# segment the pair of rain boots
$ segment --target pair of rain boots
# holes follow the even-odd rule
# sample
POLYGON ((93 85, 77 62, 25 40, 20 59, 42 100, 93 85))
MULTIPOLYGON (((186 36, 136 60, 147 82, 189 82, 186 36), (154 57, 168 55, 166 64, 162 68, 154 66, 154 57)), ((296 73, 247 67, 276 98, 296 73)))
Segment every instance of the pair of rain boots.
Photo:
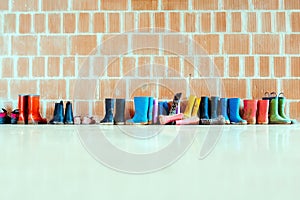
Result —
POLYGON ((8 111, 6 109, 2 108, 2 111, 4 112, 0 112, 0 124, 17 124, 17 123, 19 116, 19 110, 17 109, 13 110, 10 114, 10 116, 8 115, 8 111))
POLYGON ((48 122, 51 124, 58 124, 56 125, 65 124, 70 124, 68 125, 74 124, 74 120, 72 106, 72 104, 69 100, 66 104, 65 112, 64 113, 64 108, 63 101, 58 102, 60 103, 55 103, 54 113, 53 114, 53 118, 48 122))
POLYGON ((105 101, 105 114, 104 118, 100 121, 100 124, 105 125, 114 125, 112 124, 120 125, 124 125, 125 123, 124 115, 125 107, 125 99, 121 98, 116 99, 112 98, 106 98, 105 101), (114 112, 115 109, 115 114, 114 112))

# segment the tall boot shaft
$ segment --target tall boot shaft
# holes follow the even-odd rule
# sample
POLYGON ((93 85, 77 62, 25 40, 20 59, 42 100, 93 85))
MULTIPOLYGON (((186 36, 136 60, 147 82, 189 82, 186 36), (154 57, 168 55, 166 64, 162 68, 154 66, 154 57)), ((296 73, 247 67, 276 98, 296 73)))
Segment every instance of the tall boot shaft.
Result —
POLYGON ((114 122, 113 118, 114 108, 114 99, 110 98, 106 98, 105 101, 105 116, 100 122, 100 124, 108 124, 112 125, 114 122))
POLYGON ((279 110, 278 108, 278 104, 279 100, 277 96, 276 98, 271 99, 270 106, 269 105, 270 115, 269 119, 271 124, 289 124, 292 122, 288 119, 283 118, 279 115, 278 111, 279 110))
POLYGON ((196 98, 195 101, 192 112, 192 115, 190 116, 195 117, 200 117, 198 116, 199 114, 199 110, 200 106, 201 98, 196 98))
POLYGON ((114 123, 118 125, 121 125, 125 123, 124 117, 125 107, 125 99, 121 98, 123 99, 116 99, 116 103, 115 108, 116 106, 115 110, 114 123))
POLYGON ((38 95, 29 95, 28 100, 28 123, 31 124, 46 124, 47 122, 47 120, 41 117, 40 112, 40 96, 38 95))
POLYGON ((200 119, 209 119, 209 98, 205 96, 203 96, 202 98, 201 96, 200 109, 200 119))
POLYGON ((239 113, 240 106, 240 102, 241 102, 240 98, 232 98, 228 99, 229 110, 229 114, 230 122, 233 124, 247 124, 247 121, 242 119, 239 113))
POLYGON ((196 96, 194 95, 190 95, 187 105, 184 112, 184 118, 190 118, 192 113, 192 109, 193 109, 196 98, 196 96))
POLYGON ((247 121, 248 124, 256 124, 256 120, 257 106, 257 100, 244 100, 243 103, 244 101, 244 106, 243 119, 247 121))
POLYGON ((74 124, 74 120, 73 113, 72 104, 69 100, 66 104, 64 119, 64 124, 74 124))
POLYGON ((257 111, 257 123, 260 124, 268 124, 269 122, 268 116, 269 108, 269 100, 258 100, 257 109, 258 113, 257 111))
POLYGON ((220 98, 219 104, 218 107, 218 114, 219 116, 223 116, 225 120, 225 124, 230 124, 230 121, 228 115, 228 99, 226 98, 220 98))
POLYGON ((28 95, 24 95, 20 94, 18 97, 18 107, 20 114, 19 112, 18 124, 28 124, 28 97, 29 97, 28 95))
POLYGON ((212 96, 211 99, 211 119, 214 119, 218 117, 218 109, 219 99, 221 99, 217 96, 212 96))

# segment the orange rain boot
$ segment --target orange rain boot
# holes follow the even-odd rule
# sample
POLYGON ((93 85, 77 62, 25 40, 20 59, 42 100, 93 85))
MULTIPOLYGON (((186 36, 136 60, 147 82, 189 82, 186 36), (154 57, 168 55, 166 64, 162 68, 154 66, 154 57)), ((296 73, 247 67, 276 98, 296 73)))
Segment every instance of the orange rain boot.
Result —
POLYGON ((38 95, 29 95, 28 100, 28 124, 47 124, 47 120, 41 117, 39 109, 40 107, 40 96, 38 95))
POLYGON ((19 113, 18 122, 16 123, 21 124, 28 124, 28 95, 19 94, 18 99, 18 105, 19 113))
POLYGON ((257 124, 268 124, 269 122, 268 116, 269 106, 269 100, 258 100, 258 106, 257 111, 258 109, 257 116, 257 124))
POLYGON ((257 100, 244 100, 244 108, 243 119, 247 121, 248 124, 256 124, 256 120, 257 104, 257 100))

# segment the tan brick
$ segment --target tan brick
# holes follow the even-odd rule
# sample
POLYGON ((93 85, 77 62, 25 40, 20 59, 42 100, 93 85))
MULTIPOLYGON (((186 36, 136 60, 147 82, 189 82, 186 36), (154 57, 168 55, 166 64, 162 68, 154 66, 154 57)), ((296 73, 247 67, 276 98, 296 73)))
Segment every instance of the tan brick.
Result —
POLYGON ((200 14, 201 26, 201 31, 204 32, 211 32, 211 13, 202 13, 200 14))
POLYGON ((76 28, 76 19, 75 14, 69 13, 65 13, 63 16, 63 32, 66 33, 74 33, 76 28))
POLYGON ((108 14, 109 24, 109 30, 107 31, 112 32, 119 32, 120 30, 120 18, 119 13, 110 13, 108 14))
POLYGON ((105 98, 125 98, 126 96, 126 80, 124 79, 104 79, 100 80, 100 97, 105 98))
POLYGON ((291 14, 291 28, 293 32, 299 32, 300 30, 300 23, 299 25, 300 17, 300 13, 298 12, 294 12, 292 13, 291 14))
POLYGON ((79 116, 83 117, 85 116, 90 117, 91 113, 89 113, 89 109, 90 103, 89 101, 75 101, 73 104, 74 112, 73 110, 73 115, 75 116, 79 116))
POLYGON ((229 57, 229 76, 232 77, 238 77, 239 75, 240 68, 239 65, 239 57, 229 57))
POLYGON ((299 91, 300 80, 296 79, 282 79, 281 90, 285 95, 288 99, 300 99, 300 89, 299 91), (292 88, 294 89, 291 89, 292 88))
POLYGON ((42 36, 40 40, 40 53, 43 55, 65 55, 67 51, 67 42, 66 40, 67 38, 63 36, 42 36))
POLYGON ((2 61, 1 65, 2 67, 2 77, 5 78, 10 78, 14 76, 14 63, 13 58, 3 58, 2 61))
POLYGON ((300 35, 296 34, 293 34, 289 35, 285 35, 285 53, 290 54, 299 54, 300 50, 300 35))
POLYGON ((64 57, 63 60, 63 77, 74 77, 75 75, 75 58, 73 57, 64 57))
POLYGON ((252 56, 249 56, 245 57, 245 62, 244 60, 245 65, 244 66, 245 72, 245 76, 248 77, 253 77, 254 75, 254 66, 255 68, 254 61, 254 57, 252 56))
POLYGON ((37 53, 37 37, 35 36, 13 36, 12 39, 12 54, 17 55, 36 55, 37 53))
POLYGON ((209 54, 217 54, 219 51, 219 35, 215 34, 206 34, 204 35, 196 35, 194 36, 194 40, 199 43, 202 48, 209 54))
POLYGON ((132 50, 137 54, 158 54, 159 50, 159 36, 157 35, 152 35, 147 34, 143 35, 133 35, 132 38, 132 50))
POLYGON ((87 79, 80 77, 76 78, 78 79, 73 79, 69 80, 69 95, 70 99, 81 100, 85 100, 85 101, 89 100, 93 100, 96 98, 97 88, 97 79, 87 79))
POLYGON ((9 8, 9 0, 2 0, 0 4, 0 10, 8 10, 9 8))
POLYGON ((45 58, 43 57, 34 57, 32 61, 32 76, 35 77, 44 77, 45 75, 45 58))
POLYGON ((191 61, 187 59, 184 60, 184 65, 182 66, 183 70, 183 76, 186 77, 194 77, 194 72, 195 68, 194 63, 191 63, 191 61))
POLYGON ((150 57, 139 57, 138 60, 138 69, 137 67, 138 72, 138 76, 141 77, 150 77, 151 68, 150 57))
POLYGON ((30 33, 31 31, 31 15, 29 14, 20 14, 19 19, 19 32, 22 33, 30 33))
POLYGON ((181 22, 180 17, 180 13, 176 12, 171 12, 169 16, 169 20, 170 26, 171 31, 175 31, 176 32, 180 31, 181 22))
POLYGON ((45 15, 43 14, 35 14, 34 17, 34 32, 37 33, 44 33, 45 31, 45 15))
POLYGON ((4 33, 15 33, 16 31, 16 15, 14 14, 4 14, 4 21, 7 23, 4 23, 4 25, 3 29, 4 33))
POLYGON ((287 10, 291 9, 295 9, 299 10, 300 8, 300 2, 296 0, 284 0, 284 9, 288 9, 287 10))
POLYGON ((265 12, 261 13, 262 28, 261 26, 262 33, 263 32, 272 32, 272 24, 271 13, 269 12, 265 12))
POLYGON ((265 57, 260 57, 259 60, 259 67, 260 77, 266 77, 270 76, 270 64, 269 57, 267 56, 263 56, 265 57))
POLYGON ((120 70, 121 72, 120 63, 120 59, 116 57, 117 58, 112 59, 110 62, 109 64, 108 62, 107 69, 107 75, 110 77, 120 77, 120 70))
POLYGON ((132 99, 136 96, 157 96, 157 83, 155 80, 151 79, 132 79, 130 80, 129 81, 129 98, 132 99))
POLYGON ((89 13, 80 13, 79 16, 78 21, 77 25, 78 23, 78 31, 81 32, 89 32, 89 22, 90 20, 89 13))
POLYGON ((225 32, 226 30, 227 23, 226 20, 226 13, 224 12, 216 12, 215 15, 215 31, 218 32, 225 32))
POLYGON ((150 13, 139 13, 138 17, 139 15, 138 28, 141 29, 143 30, 141 31, 148 31, 151 27, 150 17, 150 13))
POLYGON ((276 31, 279 32, 285 32, 286 30, 286 21, 285 12, 277 12, 276 15, 276 31))
POLYGON ((96 101, 92 103, 92 110, 93 114, 92 112, 93 117, 97 117, 102 120, 104 118, 105 114, 105 105, 104 101, 100 100, 102 101, 96 101))
POLYGON ((128 76, 135 76, 135 65, 136 59, 133 57, 123 57, 123 63, 122 61, 123 69, 123 76, 127 77, 128 76))
POLYGON ((68 9, 68 1, 54 0, 43 0, 42 3, 42 10, 47 11, 59 10, 63 10, 64 11, 68 9))
POLYGON ((229 54, 248 54, 249 52, 249 35, 245 34, 237 34, 231 35, 228 34, 224 35, 224 53, 229 54))
POLYGON ((289 104, 290 108, 289 109, 290 113, 289 111, 289 117, 290 115, 291 119, 296 119, 298 121, 300 120, 299 116, 300 110, 300 102, 290 102, 289 104))
POLYGON ((253 53, 256 54, 279 54, 279 35, 267 34, 259 34, 253 36, 253 53))
POLYGON ((18 80, 12 79, 9 86, 10 88, 11 99, 12 98, 17 99, 19 93, 20 94, 36 94, 37 92, 37 81, 35 80, 18 80))
MULTIPOLYGON (((128 8, 128 6, 127 1, 111 0, 101 0, 101 10, 127 10, 128 8)), ((133 2, 132 3, 133 5, 133 2)))
MULTIPOLYGON (((247 90, 248 89, 246 84, 246 80, 244 79, 235 79, 231 78, 233 79, 222 79, 220 84, 223 84, 225 94, 222 94, 222 96, 230 98, 237 98, 235 97, 242 98, 246 98, 247 90)), ((219 90, 222 91, 222 89, 219 90)))
POLYGON ((47 68, 48 74, 46 74, 50 77, 56 77, 60 76, 60 57, 50 57, 48 59, 48 63, 47 68))
POLYGON ((233 10, 247 10, 249 9, 248 0, 223 0, 223 5, 224 9, 233 10))
MULTIPOLYGON (((185 97, 186 95, 186 91, 188 87, 187 81, 183 79, 179 79, 169 78, 167 79, 163 79, 159 80, 158 90, 159 92, 158 98, 161 99, 173 99, 174 94, 178 92, 182 92, 182 97, 185 97)), ((150 93, 149 91, 148 95, 150 93)), ((155 96, 154 94, 153 96, 155 96)))
POLYGON ((154 13, 154 21, 155 27, 164 29, 165 27, 165 13, 163 12, 159 12, 157 13, 158 12, 154 13))
POLYGON ((211 96, 216 94, 216 90, 217 89, 213 88, 217 86, 216 81, 215 83, 213 79, 200 79, 196 78, 198 79, 191 79, 190 82, 190 86, 191 94, 193 94, 197 96, 197 97, 206 96, 211 96), (212 87, 209 87, 209 85, 212 85, 212 87))
POLYGON ((214 63, 215 67, 214 72, 214 76, 219 77, 223 77, 224 75, 225 62, 224 57, 214 57, 214 63))
POLYGON ((164 56, 156 56, 154 57, 153 66, 153 77, 166 77, 166 60, 164 56))
POLYGON ((99 9, 98 4, 98 0, 75 0, 77 1, 72 1, 73 3, 73 10, 97 10, 99 9))
POLYGON ((8 96, 8 80, 0 79, 0 98, 6 99, 10 98, 8 96))
POLYGON ((61 22, 61 18, 60 14, 49 14, 48 17, 48 29, 50 33, 60 33, 61 31, 61 25, 60 27, 61 22))
POLYGON ((37 11, 39 6, 38 7, 39 3, 39 0, 15 0, 13 1, 12 2, 12 10, 15 11, 37 11))
POLYGON ((193 3, 193 9, 198 10, 217 10, 218 8, 218 0, 196 0, 192 1, 193 3))
POLYGON ((94 32, 98 33, 99 32, 103 33, 104 31, 105 33, 105 20, 106 22, 105 18, 104 13, 96 13, 92 16, 94 16, 94 27, 93 25, 94 29, 94 32))
POLYGON ((196 17, 194 13, 185 13, 185 24, 184 22, 185 26, 185 31, 188 32, 195 32, 195 21, 196 17))
POLYGON ((254 0, 252 1, 254 8, 254 9, 269 10, 275 10, 279 9, 279 1, 269 0, 263 0, 265 1, 258 0, 254 0))
POLYGON ((242 28, 242 24, 241 13, 239 12, 234 12, 232 13, 231 14, 231 31, 234 32, 241 32, 242 28))
POLYGON ((169 57, 168 60, 168 77, 181 77, 181 71, 180 58, 178 57, 169 57))
POLYGON ((256 17, 257 19, 256 14, 256 12, 250 12, 248 13, 247 14, 247 20, 248 18, 247 22, 248 21, 247 25, 248 23, 247 30, 249 32, 256 32, 257 30, 257 26, 256 17))
POLYGON ((300 77, 300 57, 291 57, 291 76, 294 77, 300 77))
POLYGON ((162 9, 165 10, 187 10, 188 8, 188 0, 162 0, 162 9))
POLYGON ((277 88, 277 83, 275 79, 252 79, 251 85, 252 91, 252 98, 256 99, 260 99, 264 96, 265 92, 269 92, 270 93, 274 91, 276 92, 277 88))
POLYGON ((97 40, 96 36, 92 35, 82 35, 80 36, 72 36, 71 39, 71 53, 72 55, 76 54, 83 55, 87 55, 93 51, 97 46, 97 40))
POLYGON ((7 36, 0 36, 0 55, 4 55, 8 54, 8 49, 9 41, 8 43, 9 39, 7 36))
POLYGON ((17 76, 20 77, 29 77, 29 62, 28 58, 19 58, 17 64, 17 76))
POLYGON ((132 9, 135 10, 156 10, 158 7, 158 0, 154 0, 150 1, 146 0, 132 0, 131 3, 132 9))
POLYGON ((277 77, 284 77, 286 74, 286 57, 274 57, 274 76, 277 77))
POLYGON ((39 85, 40 89, 41 96, 45 99, 55 99, 53 100, 61 99, 65 99, 66 97, 66 80, 59 79, 57 80, 41 80, 39 85))

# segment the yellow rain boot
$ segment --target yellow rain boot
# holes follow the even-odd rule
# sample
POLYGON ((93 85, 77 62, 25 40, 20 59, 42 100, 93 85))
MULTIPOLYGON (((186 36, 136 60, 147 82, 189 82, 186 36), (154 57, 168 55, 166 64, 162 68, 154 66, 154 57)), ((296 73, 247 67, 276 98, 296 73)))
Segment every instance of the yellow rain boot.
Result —
POLYGON ((192 115, 190 116, 194 117, 198 117, 199 105, 200 107, 201 98, 196 98, 196 100, 195 100, 192 112, 192 115))
POLYGON ((196 96, 192 95, 189 97, 188 103, 185 109, 184 114, 184 118, 190 118, 192 113, 192 109, 193 109, 196 98, 196 96))

